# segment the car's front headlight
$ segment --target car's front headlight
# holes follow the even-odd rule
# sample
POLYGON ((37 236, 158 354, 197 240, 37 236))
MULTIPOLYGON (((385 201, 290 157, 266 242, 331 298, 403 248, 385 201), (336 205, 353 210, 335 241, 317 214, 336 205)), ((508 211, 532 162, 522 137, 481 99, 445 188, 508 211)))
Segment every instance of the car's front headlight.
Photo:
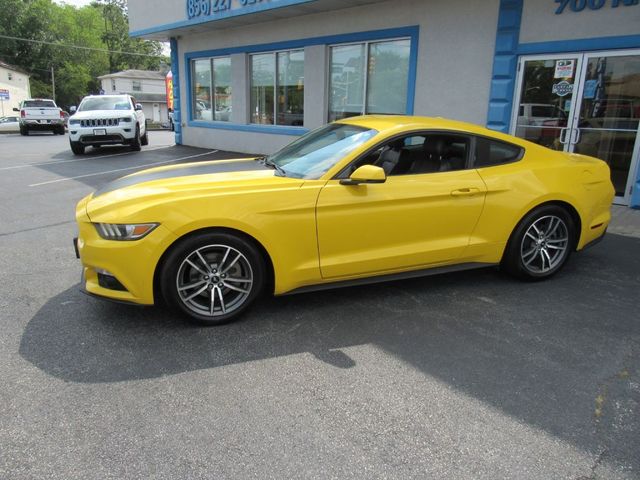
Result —
POLYGON ((121 117, 123 118, 119 118, 120 123, 121 122, 124 122, 129 123, 133 121, 134 120, 130 117, 121 117))
POLYGON ((81 120, 73 119, 71 119, 67 122, 71 125, 79 125, 81 124, 81 120))
POLYGON ((94 223, 95 226, 98 233, 103 239, 124 241, 137 240, 143 238, 156 228, 159 224, 158 223, 136 224, 120 224, 94 223))

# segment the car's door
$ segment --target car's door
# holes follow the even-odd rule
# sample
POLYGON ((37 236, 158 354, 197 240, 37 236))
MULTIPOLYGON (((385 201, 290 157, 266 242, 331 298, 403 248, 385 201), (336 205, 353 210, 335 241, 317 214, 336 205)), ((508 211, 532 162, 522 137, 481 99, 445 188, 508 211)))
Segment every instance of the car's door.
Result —
POLYGON ((140 110, 136 110, 137 101, 134 97, 130 97, 130 101, 132 104, 133 111, 137 119, 137 121, 140 126, 140 132, 142 136, 145 133, 146 129, 146 124, 144 114, 144 112, 140 110))
POLYGON ((328 278, 396 271, 451 262, 461 257, 482 211, 486 189, 484 182, 475 170, 466 168, 469 164, 470 139, 465 136, 435 133, 431 134, 414 134, 391 142, 354 163, 353 168, 363 164, 372 163, 383 167, 388 175, 384 184, 342 185, 339 179, 330 180, 320 192, 317 205, 317 225, 320 263, 322 276, 328 278), (394 148, 398 154, 385 156, 384 152, 394 148))

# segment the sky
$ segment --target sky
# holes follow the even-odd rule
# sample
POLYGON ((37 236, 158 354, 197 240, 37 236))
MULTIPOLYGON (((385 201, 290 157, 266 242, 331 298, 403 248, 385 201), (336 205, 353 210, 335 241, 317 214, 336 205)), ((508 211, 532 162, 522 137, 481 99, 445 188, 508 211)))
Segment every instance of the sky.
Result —
POLYGON ((90 4, 92 0, 53 0, 57 3, 60 4, 65 3, 78 7, 84 6, 90 4))

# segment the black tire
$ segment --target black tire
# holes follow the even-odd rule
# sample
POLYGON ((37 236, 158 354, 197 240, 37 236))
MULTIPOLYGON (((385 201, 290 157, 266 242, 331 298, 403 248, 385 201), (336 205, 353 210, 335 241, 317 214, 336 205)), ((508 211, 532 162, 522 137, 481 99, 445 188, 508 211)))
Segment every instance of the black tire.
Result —
POLYGON ((70 146, 72 151, 75 155, 83 155, 85 152, 85 146, 81 144, 78 142, 70 142, 70 146))
POLYGON ((23 136, 27 136, 29 135, 29 131, 26 127, 22 127, 21 125, 20 130, 20 134, 23 136))
POLYGON ((55 133, 59 134, 60 135, 64 136, 66 132, 64 126, 60 126, 55 133))
POLYGON ((141 145, 140 130, 139 125, 136 125, 135 136, 133 140, 132 140, 130 144, 133 151, 140 151, 141 149, 141 145))
POLYGON ((255 300, 264 289, 265 281, 265 262, 255 246, 249 241, 242 237, 226 233, 212 233, 198 234, 184 239, 174 246, 162 264, 160 271, 160 286, 164 300, 173 309, 187 315, 192 322, 204 325, 219 325, 237 320, 255 300), (211 311, 211 302, 212 296, 214 305, 211 311), (194 262, 198 269, 193 267, 194 262))
POLYGON ((148 132, 149 131, 145 130, 145 134, 141 137, 141 145, 143 146, 147 146, 149 143, 148 132))
POLYGON ((576 245, 576 228, 574 220, 566 208, 551 204, 539 207, 530 212, 522 219, 513 232, 506 247, 502 262, 503 269, 512 275, 523 280, 532 281, 544 280, 556 274, 564 265, 570 256, 576 245))

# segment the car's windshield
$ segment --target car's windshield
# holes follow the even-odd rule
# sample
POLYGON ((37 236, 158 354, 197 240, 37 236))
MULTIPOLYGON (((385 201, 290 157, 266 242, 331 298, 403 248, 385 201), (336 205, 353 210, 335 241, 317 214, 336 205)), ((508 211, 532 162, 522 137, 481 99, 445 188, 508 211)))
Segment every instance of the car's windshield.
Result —
POLYGON ((123 96, 121 97, 96 97, 86 98, 81 104, 77 111, 113 110, 130 110, 132 107, 128 97, 123 96))
POLYGON ((305 135, 276 153, 268 157, 268 160, 282 168, 287 176, 298 178, 313 179, 319 178, 339 161, 354 150, 375 136, 379 132, 375 130, 353 125, 336 123, 327 125, 305 135))
POLYGON ((23 102, 23 108, 56 108, 55 104, 53 101, 49 100, 27 100, 23 102))

